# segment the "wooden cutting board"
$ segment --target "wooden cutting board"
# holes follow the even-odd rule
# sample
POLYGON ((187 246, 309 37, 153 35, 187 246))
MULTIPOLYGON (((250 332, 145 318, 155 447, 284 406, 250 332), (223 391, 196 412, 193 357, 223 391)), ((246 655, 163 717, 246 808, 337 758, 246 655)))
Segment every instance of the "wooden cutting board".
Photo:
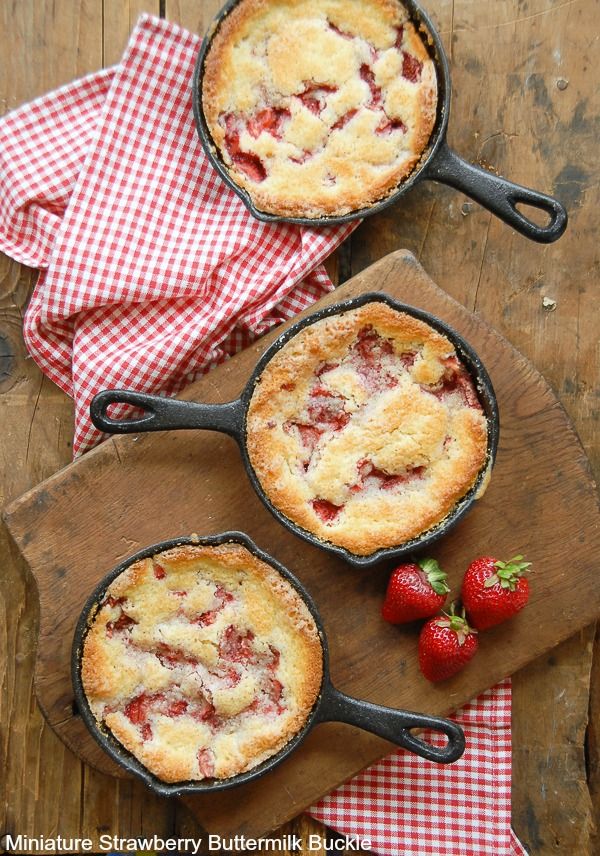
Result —
MULTIPOLYGON (((561 405, 536 369, 501 336, 435 286, 410 253, 401 250, 379 261, 320 302, 327 304, 371 290, 383 290, 402 301, 432 312, 455 327, 476 349, 492 377, 500 406, 501 434, 497 462, 488 492, 461 524, 430 551, 447 570, 456 595, 466 566, 476 555, 492 553, 506 559, 522 551, 533 563, 531 603, 517 618, 480 636, 480 650, 474 661, 455 679, 433 686, 417 671, 417 627, 391 627, 378 615, 391 564, 368 570, 356 570, 290 534, 277 523, 251 490, 234 440, 214 432, 188 431, 113 437, 11 504, 4 512, 4 520, 35 578, 40 600, 40 624, 36 676, 36 694, 47 720, 64 742, 86 762, 113 775, 123 775, 90 737, 74 709, 70 677, 70 650, 75 623, 86 597, 101 576, 126 557, 150 543, 191 533, 207 534, 236 528, 247 532, 258 545, 290 568, 313 593, 329 636, 332 679, 341 690, 378 703, 444 715, 540 655, 596 618, 600 611, 600 589, 595 580, 600 549, 600 516, 596 491, 582 447, 561 405)), ((345 725, 320 724, 294 754, 265 778, 224 793, 184 799, 206 830, 223 835, 261 835, 293 817, 325 793, 389 751, 390 743, 345 725)), ((190 386, 183 397, 216 403, 239 395, 258 357, 280 331, 276 331, 190 386)))

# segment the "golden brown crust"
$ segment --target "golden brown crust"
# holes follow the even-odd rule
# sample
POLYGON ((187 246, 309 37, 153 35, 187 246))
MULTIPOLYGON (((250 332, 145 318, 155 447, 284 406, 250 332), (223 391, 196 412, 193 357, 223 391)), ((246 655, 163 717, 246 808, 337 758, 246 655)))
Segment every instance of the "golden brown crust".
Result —
POLYGON ((303 329, 276 353, 261 373, 249 404, 246 432, 249 458, 263 490, 276 508, 297 524, 322 539, 360 556, 403 544, 442 522, 475 482, 487 459, 487 423, 471 380, 449 340, 422 321, 376 300, 354 310, 325 318, 303 329))
POLYGON ((241 0, 218 28, 205 59, 201 94, 203 109, 210 133, 233 180, 248 192, 259 210, 284 216, 315 218, 343 214, 369 206, 391 194, 416 166, 426 147, 436 120, 437 90, 435 67, 420 36, 397 0, 241 0))
POLYGON ((152 773, 166 783, 209 778, 225 779, 251 769, 280 750, 302 728, 318 696, 322 678, 322 647, 316 624, 300 595, 277 571, 236 542, 218 546, 183 545, 131 565, 113 581, 91 621, 82 652, 82 678, 85 692, 95 717, 152 773))

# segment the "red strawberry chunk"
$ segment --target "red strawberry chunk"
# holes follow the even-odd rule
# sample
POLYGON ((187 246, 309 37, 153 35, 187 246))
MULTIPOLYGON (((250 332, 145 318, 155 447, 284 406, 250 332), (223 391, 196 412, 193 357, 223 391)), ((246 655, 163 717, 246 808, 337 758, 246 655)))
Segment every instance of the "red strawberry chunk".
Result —
POLYGON ((237 686, 241 680, 241 676, 238 672, 234 667, 229 667, 226 671, 224 678, 228 686, 233 687, 237 686))
POLYGON ((344 31, 336 25, 330 21, 328 21, 329 28, 343 38, 351 40, 355 37, 350 33, 344 31))
POLYGON ((359 331, 357 340, 351 349, 354 364, 357 371, 363 379, 368 389, 372 391, 379 391, 396 386, 400 380, 385 370, 382 361, 394 353, 393 345, 390 341, 380 336, 370 327, 366 327, 359 331))
POLYGON ((367 105, 371 109, 379 107, 382 105, 382 95, 381 88, 376 85, 373 70, 366 64, 362 64, 360 68, 360 78, 368 84, 370 91, 370 100, 367 105))
POLYGON ((291 115, 290 111, 284 108, 269 107, 260 111, 248 120, 247 126, 250 135, 256 138, 264 131, 270 134, 277 139, 281 139, 283 132, 283 126, 291 115))
POLYGON ((211 610, 203 613, 196 618, 192 619, 191 623, 195 624, 202 627, 209 626, 213 624, 217 620, 218 610, 211 610))
POLYGON ((308 414, 312 422, 324 430, 329 429, 336 431, 340 430, 347 424, 350 419, 350 414, 346 413, 344 409, 345 399, 327 390, 324 387, 318 386, 311 391, 310 398, 310 403, 308 406, 308 414))
POLYGON ((301 155, 296 157, 292 156, 289 159, 293 162, 298 164, 302 164, 314 156, 314 152, 309 151, 305 149, 301 155))
POLYGON ((134 724, 141 724, 145 722, 152 706, 164 700, 164 695, 161 693, 150 695, 146 693, 142 693, 133 699, 124 707, 124 715, 134 724))
POLYGON ((186 654, 182 651, 164 643, 158 643, 157 648, 156 655, 162 665, 168 668, 173 668, 179 665, 188 665, 195 666, 199 664, 197 659, 186 654))
POLYGON ((267 681, 266 689, 266 693, 271 701, 278 703, 281 699, 283 692, 283 686, 281 682, 273 678, 272 678, 267 681))
POLYGON ((338 506, 324 499, 316 499, 311 502, 311 504, 315 512, 325 523, 329 523, 335 520, 343 508, 343 505, 338 506))
POLYGON ((219 654, 225 660, 242 663, 247 663, 254 662, 256 655, 252 643, 256 635, 250 630, 243 633, 231 624, 226 630, 219 644, 219 654))
POLYGON ((322 375, 337 368, 339 364, 337 363, 329 363, 325 362, 315 371, 315 375, 320 378, 322 375))
POLYGON ((266 170, 261 160, 257 155, 241 151, 231 156, 232 160, 240 170, 251 180, 257 183, 264 181, 267 176, 266 170))
POLYGON ((210 722, 215 720, 215 707, 205 698, 204 698, 186 711, 194 720, 202 722, 210 722))
POLYGON ((396 118, 390 120, 386 115, 375 130, 376 133, 381 136, 390 134, 395 131, 401 131, 402 133, 406 133, 407 129, 406 125, 401 120, 396 118))
POLYGON ((127 599, 125 597, 115 598, 112 596, 110 596, 106 599, 105 604, 113 608, 124 603, 127 599))
POLYGON ((312 425, 307 425, 294 422, 289 422, 284 425, 284 429, 288 432, 293 428, 297 429, 300 435, 301 440, 303 444, 308 450, 313 451, 324 431, 312 425))
POLYGON ((214 776, 215 771, 214 756, 211 750, 207 748, 199 750, 197 755, 200 772, 204 778, 210 778, 214 776))
POLYGON ((225 146, 231 158, 232 162, 238 166, 238 168, 252 180, 258 182, 265 180, 267 174, 264 165, 257 155, 247 152, 242 151, 240 147, 239 132, 239 122, 233 114, 227 114, 221 118, 225 125, 225 146))
POLYGON ((267 669, 272 672, 275 672, 278 667, 280 660, 280 652, 270 644, 269 647, 272 657, 267 664, 267 669))
POLYGON ((384 355, 390 355, 394 353, 393 344, 388 340, 382 338, 375 330, 368 326, 359 331, 357 341, 353 348, 365 362, 373 363, 384 355))
POLYGON ((400 356, 400 360, 402 364, 405 368, 409 368, 415 363, 417 356, 417 351, 409 351, 401 354, 400 356))
POLYGON ((161 566, 157 564, 155 564, 154 569, 154 575, 156 579, 161 579, 165 578, 166 574, 166 573, 165 569, 161 566))
POLYGON ((317 83, 307 82, 303 91, 297 95, 299 99, 306 108, 316 115, 320 114, 326 105, 327 94, 338 91, 336 86, 324 83, 317 83))
POLYGON ((357 114, 359 108, 355 108, 348 111, 344 114, 332 125, 331 130, 337 130, 341 129, 347 125, 350 120, 357 114))
POLYGON ((422 478, 426 470, 426 466, 409 467, 405 473, 397 474, 390 474, 381 469, 377 468, 371 461, 364 459, 357 464, 357 468, 359 473, 359 481, 350 487, 351 492, 356 493, 369 487, 374 487, 385 490, 389 490, 401 484, 404 484, 418 478, 422 478))
POLYGON ((147 741, 152 739, 153 734, 152 729, 149 723, 145 722, 142 726, 141 731, 141 736, 143 741, 147 741))
POLYGON ((225 116, 221 117, 225 126, 225 147, 232 158, 240 152, 240 145, 239 138, 240 134, 239 127, 239 122, 233 114, 226 114, 225 116))
POLYGON ((408 80, 415 83, 420 81, 423 64, 415 57, 413 55, 403 51, 403 57, 402 76, 408 80))
POLYGON ((400 49, 402 45, 404 30, 403 26, 402 25, 397 28, 397 35, 395 43, 395 48, 400 49))
POLYGON ((106 625, 106 632, 108 637, 111 638, 115 632, 123 631, 139 623, 122 611, 121 614, 116 620, 108 622, 106 625))
POLYGON ((169 703, 166 712, 167 716, 172 717, 176 717, 182 715, 187 711, 188 707, 188 702, 183 699, 179 700, 176 700, 169 703))
POLYGON ((231 603, 234 599, 234 595, 230 592, 226 590, 223 586, 219 584, 216 588, 215 592, 215 596, 220 600, 223 606, 227 603, 231 603))
POLYGON ((466 369, 458 361, 454 356, 444 361, 446 365, 444 373, 440 382, 435 386, 422 386, 423 390, 430 393, 439 399, 443 399, 445 396, 457 393, 461 396, 464 404, 475 409, 481 410, 482 408, 472 380, 466 369))

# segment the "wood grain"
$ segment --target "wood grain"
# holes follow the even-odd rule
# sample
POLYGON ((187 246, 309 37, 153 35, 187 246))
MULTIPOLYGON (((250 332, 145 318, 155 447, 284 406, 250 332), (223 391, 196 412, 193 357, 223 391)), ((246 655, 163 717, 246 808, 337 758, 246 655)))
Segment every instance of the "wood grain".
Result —
MULTIPOLYGON (((330 640, 332 677, 346 692, 391 706, 444 714, 527 663, 594 618, 600 610, 600 594, 590 591, 600 539, 600 514, 584 453, 559 404, 537 371, 488 326, 435 286, 410 254, 401 251, 384 258, 319 302, 318 306, 379 288, 402 301, 426 309, 447 321, 473 345, 491 374, 502 418, 501 440, 492 482, 482 502, 435 548, 456 593, 472 552, 493 529, 495 549, 502 555, 514 554, 516 545, 545 571, 535 578, 528 614, 482 637, 477 660, 457 678, 436 688, 424 681, 417 668, 415 631, 384 626, 378 611, 389 567, 355 570, 285 531, 254 496, 233 440, 213 432, 188 431, 114 437, 7 507, 3 517, 36 578, 41 608, 36 691, 48 721, 75 752, 103 771, 116 770, 74 715, 69 669, 74 624, 84 600, 96 581, 113 566, 148 544, 188 533, 206 534, 240 528, 297 574, 316 598, 330 640), (567 575, 564 568, 569 549, 562 534, 567 530, 579 546, 567 575), (559 490, 565 502, 557 506, 554 496, 559 490), (552 458, 543 454, 552 445, 552 458), (498 659, 498 646, 507 653, 498 659)), ((390 747, 378 738, 353 730, 351 753, 348 749, 348 727, 328 724, 313 731, 296 754, 265 778, 223 794, 185 799, 209 833, 261 835, 293 817, 327 791, 385 753, 390 747)), ((227 401, 239 395, 258 357, 277 334, 273 333, 188 387, 183 397, 203 401, 227 401)))
MULTIPOLYGON (((546 376, 575 423, 596 475, 600 464, 600 439, 598 433, 597 281, 600 262, 596 230, 600 171, 597 156, 600 91, 595 83, 599 44, 594 27, 600 12, 598 0, 504 0, 500 3, 474 3, 470 0, 426 0, 450 56, 454 92, 448 139, 466 158, 490 164, 509 177, 557 193, 570 210, 570 224, 566 236, 550 248, 531 245, 461 195, 441 186, 423 184, 391 211, 366 223, 332 264, 343 279, 400 246, 409 246, 440 286, 503 332, 546 376), (558 301, 555 311, 543 310, 544 296, 558 301)), ((0 720, 3 733, 0 743, 0 831, 19 829, 33 835, 61 830, 70 835, 102 829, 125 835, 194 829, 190 814, 152 803, 142 812, 144 792, 79 765, 45 726, 30 695, 37 609, 35 595, 23 582, 21 564, 0 533, 2 608, 7 622, 0 622, 0 720), (68 765, 60 783, 52 772, 68 765), (86 789, 93 780, 96 794, 86 789)), ((588 632, 553 651, 558 667, 543 660, 515 675, 514 754, 514 824, 531 854, 587 854, 598 852, 589 834, 593 815, 587 793, 586 753, 582 734, 586 733, 592 656, 588 632), (582 797, 571 812, 563 811, 564 782, 576 784, 582 797)), ((24 0, 7 2, 0 5, 0 113, 75 77, 116 60, 126 38, 126 17, 137 4, 104 0, 24 0)), ((72 429, 72 404, 45 380, 26 356, 19 326, 34 276, 5 258, 0 260, 0 338, 9 348, 0 365, 3 467, 0 476, 0 501, 6 503, 68 462, 72 429)), ((594 816, 600 817, 597 730, 600 714, 600 659, 595 658, 587 756, 595 802, 594 816)), ((197 20, 202 27, 219 5, 214 0, 165 0, 166 16, 193 29, 197 20)), ((147 0, 145 10, 158 13, 160 4, 147 0)))

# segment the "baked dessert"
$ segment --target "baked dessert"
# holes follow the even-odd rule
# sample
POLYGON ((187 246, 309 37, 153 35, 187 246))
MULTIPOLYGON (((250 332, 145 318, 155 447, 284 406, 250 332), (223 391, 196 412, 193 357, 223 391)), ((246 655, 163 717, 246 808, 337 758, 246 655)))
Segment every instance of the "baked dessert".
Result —
POLYGON ((474 484, 487 462, 487 422, 472 379, 449 340, 423 321, 376 299, 355 309, 321 319, 300 330, 268 362, 258 379, 247 410, 246 437, 250 462, 266 496, 289 520, 326 542, 342 547, 363 557, 379 549, 402 545, 442 522, 474 484))
POLYGON ((251 769, 280 750, 303 726, 317 698, 322 680, 322 650, 318 631, 309 609, 291 584, 274 569, 236 542, 215 546, 181 546, 134 563, 111 583, 91 621, 83 646, 81 670, 84 690, 95 719, 160 780, 167 782, 228 778, 251 769))
POLYGON ((437 89, 435 67, 421 34, 409 19, 407 11, 398 0, 241 0, 222 22, 208 49, 204 64, 201 99, 208 130, 233 181, 248 192, 259 210, 283 216, 316 218, 356 211, 388 196, 413 171, 429 141, 436 117, 437 89))

